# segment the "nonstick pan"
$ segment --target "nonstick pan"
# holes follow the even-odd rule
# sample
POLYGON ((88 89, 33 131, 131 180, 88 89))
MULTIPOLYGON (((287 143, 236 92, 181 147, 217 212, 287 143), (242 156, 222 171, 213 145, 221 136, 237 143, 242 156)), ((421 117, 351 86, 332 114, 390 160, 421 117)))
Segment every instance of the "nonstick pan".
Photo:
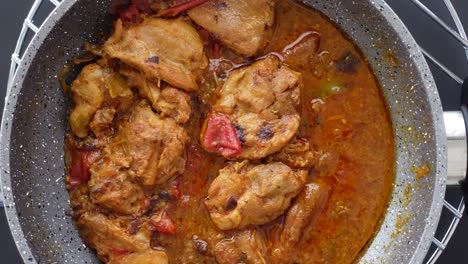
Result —
MULTIPOLYGON (((102 38, 102 33, 111 30, 110 0, 63 0, 42 26, 24 54, 24 58, 9 88, 4 111, 1 130, 1 169, 5 208, 13 236, 25 263, 99 263, 95 253, 84 246, 71 219, 66 213, 70 210, 67 192, 64 183, 63 143, 68 124, 69 100, 63 96, 56 76, 70 59, 80 54, 84 41, 102 38)), ((392 119, 395 140, 396 172, 392 196, 379 228, 360 258, 360 263, 421 263, 426 255, 439 220, 445 191, 447 171, 447 143, 443 119, 443 112, 435 84, 425 60, 413 38, 400 20, 383 0, 361 0, 357 1, 341 0, 315 1, 304 1, 304 3, 320 11, 337 24, 362 50, 381 85, 392 119), (418 180, 413 169, 426 164, 431 170, 426 177, 418 180), (399 63, 397 67, 386 58, 390 51, 399 63)))

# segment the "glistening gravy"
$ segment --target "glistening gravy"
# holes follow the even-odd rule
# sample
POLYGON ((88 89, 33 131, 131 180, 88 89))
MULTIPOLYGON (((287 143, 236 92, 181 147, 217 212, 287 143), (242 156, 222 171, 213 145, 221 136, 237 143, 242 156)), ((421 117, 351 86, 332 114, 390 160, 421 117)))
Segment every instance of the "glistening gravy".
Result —
MULTIPOLYGON (((394 175, 394 144, 390 119, 377 81, 361 52, 337 27, 321 14, 292 1, 278 1, 276 9, 276 27, 271 40, 261 55, 271 54, 278 57, 292 69, 301 73, 304 84, 301 94, 300 114, 301 121, 297 136, 308 140, 314 151, 316 163, 309 170, 308 183, 314 183, 330 190, 328 198, 309 225, 302 232, 301 239, 289 263, 350 263, 354 261, 376 230, 388 201, 394 175)), ((151 248, 166 251, 170 263, 216 263, 213 249, 218 242, 242 232, 237 230, 221 231, 215 226, 205 205, 208 188, 220 170, 230 162, 216 154, 206 152, 199 144, 202 127, 211 106, 216 99, 216 93, 232 69, 252 63, 222 46, 219 54, 207 50, 210 66, 203 76, 199 91, 191 93, 193 111, 189 121, 185 126, 191 139, 187 149, 187 165, 184 173, 151 191, 164 198, 162 194, 169 190, 177 189, 179 199, 161 199, 156 207, 162 208, 171 218, 177 228, 176 233, 168 235, 156 232, 152 235, 151 248)), ((253 227, 271 250, 285 221, 284 215, 269 223, 253 227)), ((88 203, 86 185, 71 191, 71 202, 74 207, 88 203)), ((111 214, 110 218, 127 223, 138 223, 138 219, 111 214)))
MULTIPOLYGON (((330 186, 332 190, 329 199, 314 225, 308 228, 307 239, 301 242, 297 263, 350 263, 356 258, 378 227, 378 223, 384 211, 391 191, 394 174, 394 149, 391 122, 376 79, 362 54, 352 42, 324 16, 317 12, 292 1, 279 1, 277 9, 277 27, 270 43, 263 54, 276 53, 293 69, 302 73, 304 82, 304 88, 301 93, 301 110, 302 122, 299 132, 300 136, 307 138, 319 154, 317 165, 310 169, 310 181, 330 186)), ((205 240, 217 241, 218 231, 213 225, 203 203, 210 182, 225 164, 224 160, 214 155, 206 153, 197 147, 196 153, 191 161, 190 152, 188 162, 195 167, 184 174, 185 179, 181 189, 184 197, 179 205, 175 205, 172 213, 177 216, 181 230, 173 237, 164 239, 173 246, 169 253, 170 258, 188 261, 187 255, 180 253, 192 249, 183 241, 190 241, 194 233, 205 240)), ((281 225, 282 218, 257 229, 271 241, 275 239, 274 229, 281 225)), ((192 137, 197 141, 203 117, 192 123, 192 137)), ((191 261, 199 262, 213 260, 209 257, 198 256, 191 261)), ((201 97, 210 97, 209 88, 202 89, 201 97)), ((202 105, 196 115, 203 115, 205 108, 202 105)), ((221 53, 225 57, 233 56, 232 53, 225 54, 221 53)))

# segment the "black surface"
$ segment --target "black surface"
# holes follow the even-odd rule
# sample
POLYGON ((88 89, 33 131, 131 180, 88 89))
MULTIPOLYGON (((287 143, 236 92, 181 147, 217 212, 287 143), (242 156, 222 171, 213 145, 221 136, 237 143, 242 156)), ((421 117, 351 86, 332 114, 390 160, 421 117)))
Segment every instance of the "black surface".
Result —
MULTIPOLYGON (((466 77, 462 86, 462 96, 461 105, 462 103, 461 110, 465 120, 465 123, 466 131, 468 131, 468 76, 467 79, 466 77)), ((465 205, 466 208, 468 208, 468 180, 466 179, 464 180, 463 180, 461 184, 461 188, 463 193, 465 205)), ((468 209, 466 213, 468 217, 468 209)))
MULTIPOLYGON (((419 43, 423 47, 446 65, 459 76, 463 78, 468 76, 468 65, 461 46, 427 18, 407 0, 387 0, 404 21, 419 43)), ((7 84, 11 55, 13 51, 24 19, 34 0, 3 0, 0 18, 0 34, 1 38, 0 47, 0 80, 0 98, 4 97, 7 84)), ((466 263, 468 258, 468 217, 464 217, 448 246, 439 259, 437 264, 466 263)), ((443 104, 445 110, 458 110, 462 87, 431 64, 434 76, 437 81, 443 104)), ((10 233, 4 212, 0 209, 0 263, 22 263, 10 233)), ((448 13, 445 8, 442 0, 426 0, 425 3, 448 22, 453 25, 448 13)), ((468 30, 468 0, 451 0, 458 10, 463 10, 460 14, 465 25, 468 30)), ((459 188, 449 187, 447 191, 447 199, 456 201, 460 195, 459 188)), ((3 100, 0 100, 0 109, 3 109, 3 100)))
MULTIPOLYGON (((27 14, 34 0, 2 0, 2 5, 0 15, 0 35, 1 37, 0 46, 0 106, 3 110, 5 93, 6 93, 11 56, 14 50, 23 21, 27 14)), ((0 209, 0 263, 10 264, 19 263, 23 263, 21 259, 11 236, 5 214, 3 209, 0 209)))

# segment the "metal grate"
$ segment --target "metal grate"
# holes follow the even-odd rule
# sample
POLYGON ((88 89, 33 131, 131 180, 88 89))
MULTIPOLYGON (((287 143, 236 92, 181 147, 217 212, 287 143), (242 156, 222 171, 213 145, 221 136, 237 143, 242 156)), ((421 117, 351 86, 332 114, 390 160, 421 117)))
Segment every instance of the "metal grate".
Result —
MULTIPOLYGON (((35 0, 23 24, 21 32, 13 54, 11 58, 11 63, 8 82, 7 97, 9 96, 10 88, 18 67, 22 61, 25 49, 29 44, 32 39, 40 29, 43 21, 36 22, 38 10, 42 7, 49 6, 48 15, 52 14, 57 7, 65 0, 35 0)), ((434 236, 432 240, 433 244, 426 258, 426 263, 430 264, 435 263, 438 258, 447 245, 455 230, 463 214, 465 208, 463 200, 460 194, 460 199, 453 206, 447 199, 444 203, 444 213, 448 215, 449 219, 448 223, 444 223, 439 225, 437 233, 442 235, 434 236)), ((452 28, 434 13, 425 5, 420 0, 410 0, 414 4, 446 31, 449 36, 457 40, 464 49, 468 61, 468 38, 456 10, 450 0, 442 0, 450 13, 456 26, 456 30, 452 28)), ((463 83, 463 79, 448 68, 425 50, 422 47, 421 50, 427 59, 429 61, 439 68, 454 80, 461 85, 463 83)))
MULTIPOLYGON (((444 202, 444 209, 442 213, 448 220, 440 223, 436 234, 432 239, 433 244, 428 253, 426 259, 426 264, 434 264, 446 247, 457 227, 465 209, 463 198, 460 193, 459 201, 455 201, 455 206, 446 199, 444 202)), ((468 61, 468 39, 465 30, 456 10, 450 0, 442 0, 449 12, 457 29, 453 29, 419 0, 410 0, 415 5, 440 26, 449 36, 453 38, 462 45, 465 51, 466 58, 468 61)), ((454 80, 461 85, 463 84, 463 79, 452 71, 428 52, 420 46, 420 48, 427 60, 432 63, 454 80)))
POLYGON ((53 5, 53 9, 52 7, 47 14, 52 14, 56 7, 60 5, 61 1, 55 0, 35 0, 27 16, 24 21, 16 46, 11 58, 11 64, 9 74, 7 93, 7 97, 9 96, 10 88, 18 67, 21 64, 26 47, 28 46, 30 42, 37 33, 42 25, 42 20, 38 26, 34 22, 37 16, 38 10, 40 7, 46 5, 45 1, 53 5), (27 36, 30 36, 27 40, 27 36))

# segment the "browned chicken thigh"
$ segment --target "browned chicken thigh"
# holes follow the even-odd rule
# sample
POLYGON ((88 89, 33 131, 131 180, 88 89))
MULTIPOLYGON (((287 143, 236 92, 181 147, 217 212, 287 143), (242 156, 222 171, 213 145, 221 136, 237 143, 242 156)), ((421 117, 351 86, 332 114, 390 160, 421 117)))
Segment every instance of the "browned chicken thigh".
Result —
POLYGON ((182 124, 187 122, 191 114, 190 96, 186 93, 170 86, 163 88, 158 87, 158 83, 146 79, 144 75, 134 70, 127 67, 121 67, 120 71, 123 75, 128 77, 129 86, 138 88, 139 94, 143 97, 148 99, 152 103, 152 107, 160 112, 163 117, 166 116, 173 118, 177 122, 182 124))
POLYGON ((291 167, 304 168, 310 167, 314 165, 316 161, 316 156, 313 151, 311 146, 307 139, 295 137, 282 149, 278 152, 271 156, 270 156, 269 160, 280 161, 291 167))
POLYGON ((272 34, 272 28, 274 23, 275 13, 274 9, 275 5, 275 0, 258 0, 254 1, 242 0, 213 0, 193 9, 188 12, 189 17, 196 23, 212 33, 228 47, 232 49, 238 53, 249 57, 257 54, 268 42, 272 34))
POLYGON ((91 199, 94 203, 99 205, 105 208, 122 214, 138 216, 145 212, 149 205, 149 200, 140 186, 132 181, 128 171, 124 170, 108 158, 106 157, 101 160, 93 164, 90 169, 91 175, 88 185, 91 199))
POLYGON ((243 263, 256 264, 268 264, 268 258, 267 254, 268 250, 267 244, 263 237, 259 235, 257 230, 252 229, 250 230, 242 231, 230 238, 227 238, 217 243, 214 252, 215 252, 216 260, 219 264, 243 263))
POLYGON ((89 125, 89 126, 91 130, 96 136, 96 137, 100 137, 105 136, 106 131, 110 129, 116 113, 117 112, 115 108, 111 107, 107 107, 97 110, 94 116, 89 125))
POLYGON ((171 118, 162 118, 154 112, 149 104, 142 100, 138 105, 136 105, 131 116, 120 124, 117 134, 111 144, 111 151, 128 159, 130 172, 136 180, 144 186, 152 187, 156 184, 162 184, 172 177, 182 173, 185 168, 185 145, 189 139, 187 132, 171 118))
MULTIPOLYGON (((299 104, 300 90, 302 86, 301 74, 292 70, 286 66, 281 64, 280 60, 274 56, 268 56, 267 58, 260 60, 249 66, 233 71, 219 93, 219 98, 211 109, 215 114, 227 116, 235 129, 237 136, 242 146, 241 152, 228 158, 258 159, 263 158, 280 150, 293 138, 299 128, 300 117, 296 109, 299 104)), ((225 156, 217 147, 215 142, 210 138, 210 133, 213 129, 208 121, 205 134, 201 137, 206 149, 217 152, 225 156)))
POLYGON ((289 205, 291 200, 298 194, 304 185, 307 175, 307 171, 302 170, 294 171, 287 166, 279 162, 257 165, 252 165, 247 161, 239 163, 235 163, 220 170, 218 177, 212 182, 208 190, 208 196, 205 203, 210 213, 211 218, 218 228, 223 230, 240 229, 250 225, 257 225, 266 223, 278 217, 286 210, 289 205))
POLYGON ((165 252, 152 250, 149 246, 150 238, 147 234, 138 233, 134 235, 130 235, 125 229, 121 227, 118 221, 108 219, 106 216, 98 213, 86 213, 81 216, 77 223, 82 232, 81 234, 88 242, 92 247, 96 248, 99 256, 103 259, 108 260, 108 263, 119 264, 148 264, 152 263, 163 264, 169 263, 165 252))
POLYGON ((147 250, 142 252, 141 252, 125 255, 115 258, 109 262, 107 263, 112 264, 167 264, 169 263, 167 255, 162 251, 157 251, 150 249, 147 250))
POLYGON ((271 259, 272 263, 281 264, 286 264, 293 263, 296 255, 295 249, 299 246, 299 242, 306 240, 309 229, 314 227, 314 223, 322 211, 330 195, 330 187, 324 184, 310 183, 305 185, 303 190, 293 202, 286 215, 286 217, 278 240, 273 242, 273 248, 271 252, 271 259))
POLYGON ((189 91, 198 90, 197 78, 208 65, 208 61, 205 55, 203 44, 198 33, 192 26, 181 19, 175 19, 169 20, 152 17, 144 19, 142 23, 125 28, 120 20, 116 21, 115 31, 104 46, 104 51, 109 57, 117 59, 143 73, 145 77, 154 81, 162 80, 170 84, 175 87, 189 91))
POLYGON ((189 138, 185 130, 170 118, 162 118, 153 111, 148 103, 143 101, 135 106, 131 115, 120 122, 115 135, 106 145, 103 150, 104 155, 100 160, 92 164, 90 169, 91 175, 88 184, 91 198, 96 204, 123 214, 140 215, 149 207, 149 200, 141 186, 153 187, 157 184, 165 183, 168 179, 182 173, 185 169, 185 145, 189 138))
MULTIPOLYGON (((118 110, 124 111, 131 105, 134 95, 121 75, 108 68, 104 68, 98 64, 92 64, 83 68, 79 76, 73 83, 71 88, 73 100, 75 104, 70 113, 70 126, 73 133, 77 136, 82 138, 87 136, 89 131, 89 125, 97 111, 106 104, 113 108, 118 107, 118 110)), ((110 118, 109 116, 103 117, 104 113, 100 113, 97 118, 101 120, 95 120, 93 127, 93 131, 99 133, 100 131, 98 123, 102 123, 103 118, 110 118)))

